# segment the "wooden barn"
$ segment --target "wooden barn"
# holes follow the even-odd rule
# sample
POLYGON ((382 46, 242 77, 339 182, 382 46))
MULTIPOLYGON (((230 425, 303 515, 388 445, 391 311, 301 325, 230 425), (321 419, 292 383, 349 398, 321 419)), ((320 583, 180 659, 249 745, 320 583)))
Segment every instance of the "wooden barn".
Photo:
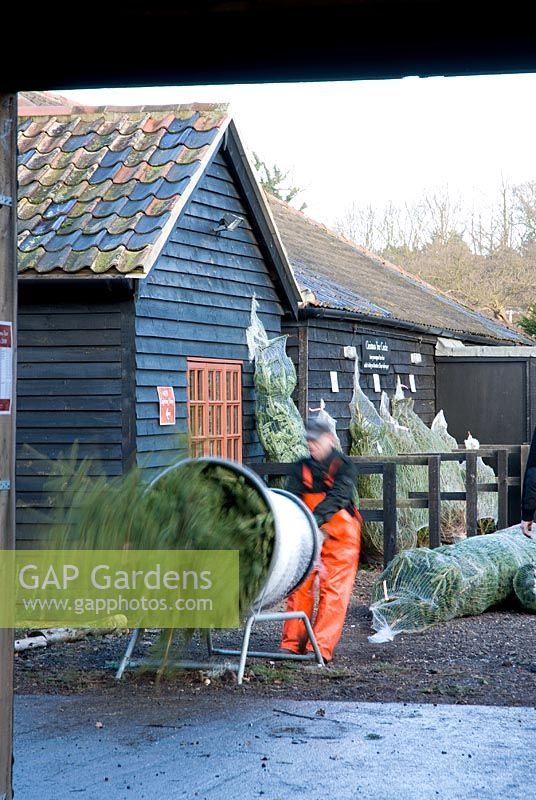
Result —
POLYGON ((85 108, 22 96, 19 109, 19 288, 17 418, 17 529, 19 545, 28 546, 46 534, 46 525, 35 517, 51 504, 45 486, 49 460, 68 453, 77 440, 80 457, 97 457, 108 475, 120 474, 135 460, 151 477, 177 459, 179 431, 190 429, 197 452, 253 461, 264 457, 255 432, 253 382, 245 335, 254 292, 269 336, 280 335, 282 317, 296 318, 300 294, 263 193, 250 166, 234 124, 224 106, 206 105, 148 108, 85 108))
POLYGON ((439 409, 444 410, 452 434, 462 443, 469 429, 482 443, 513 444, 529 441, 536 419, 536 348, 532 338, 457 302, 425 282, 337 234, 281 201, 270 197, 273 215, 302 293, 298 320, 285 321, 284 331, 289 334, 288 351, 296 364, 299 381, 297 399, 303 417, 324 398, 327 410, 336 418, 343 448, 348 448, 349 403, 352 397, 354 362, 345 348, 355 348, 359 361, 362 387, 372 401, 379 401, 381 389, 393 394, 398 376, 415 400, 415 410, 428 425, 439 409))
POLYGON ((50 460, 67 454, 76 440, 79 457, 97 458, 107 475, 119 475, 136 462, 150 478, 176 460, 181 443, 178 434, 189 431, 195 454, 214 454, 255 463, 265 457, 255 431, 253 375, 245 337, 253 293, 269 337, 289 333, 287 350, 298 366, 298 407, 304 417, 323 398, 336 421, 346 450, 354 365, 351 347, 359 354, 362 386, 374 401, 382 388, 392 393, 398 375, 415 397, 417 411, 428 424, 438 409, 444 407, 451 430, 461 441, 468 427, 484 442, 525 442, 536 417, 535 347, 518 332, 457 303, 425 283, 359 247, 262 191, 226 106, 207 105, 112 108, 75 107, 60 97, 34 93, 21 97, 19 128, 19 279, 17 421, 17 527, 19 543, 30 546, 47 533, 43 517, 52 501, 46 483, 50 460), (514 384, 519 388, 505 401, 514 384))

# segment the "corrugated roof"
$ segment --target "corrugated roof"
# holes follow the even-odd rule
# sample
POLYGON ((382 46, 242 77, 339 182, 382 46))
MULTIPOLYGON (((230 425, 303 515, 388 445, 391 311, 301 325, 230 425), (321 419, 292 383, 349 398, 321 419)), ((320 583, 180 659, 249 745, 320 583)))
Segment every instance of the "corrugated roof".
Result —
POLYGON ((79 273, 87 270, 93 273, 143 275, 151 268, 204 167, 219 143, 230 120, 226 105, 203 104, 153 107, 89 107, 57 105, 58 98, 46 106, 47 94, 34 98, 27 94, 19 98, 18 170, 19 192, 19 273, 79 273))
POLYGON ((316 297, 309 303, 337 310, 354 312, 381 319, 415 324, 425 329, 447 331, 458 338, 468 334, 503 341, 533 344, 533 340, 518 331, 490 318, 479 312, 453 300, 439 290, 396 265, 392 264, 341 236, 274 197, 269 196, 271 210, 301 289, 309 289, 316 297))

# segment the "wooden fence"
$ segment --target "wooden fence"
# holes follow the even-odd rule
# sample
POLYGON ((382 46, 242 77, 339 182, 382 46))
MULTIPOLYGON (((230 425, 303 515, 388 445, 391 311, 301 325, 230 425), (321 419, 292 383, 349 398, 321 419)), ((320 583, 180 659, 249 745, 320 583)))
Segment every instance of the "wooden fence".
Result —
MULTIPOLYGON (((441 545, 440 534, 441 504, 444 500, 466 501, 466 527, 468 536, 478 535, 478 494, 485 492, 496 492, 498 496, 498 529, 508 528, 509 512, 509 487, 520 487, 529 450, 528 445, 498 445, 482 447, 478 450, 459 450, 452 452, 436 454, 410 454, 395 456, 375 457, 351 457, 357 474, 381 474, 383 478, 383 497, 379 499, 361 499, 360 510, 365 521, 378 521, 383 523, 384 543, 384 565, 388 564, 397 552, 397 508, 427 508, 429 518, 429 547, 435 548, 441 545), (428 467, 428 492, 411 493, 409 498, 398 498, 396 468, 403 465, 424 466, 428 467), (466 462, 466 484, 464 492, 445 492, 440 489, 440 463, 449 461, 466 462), (480 456, 493 467, 497 478, 497 483, 478 484, 477 479, 477 460, 480 456)), ((263 478, 288 475, 292 465, 280 463, 258 463, 247 465, 263 478)))

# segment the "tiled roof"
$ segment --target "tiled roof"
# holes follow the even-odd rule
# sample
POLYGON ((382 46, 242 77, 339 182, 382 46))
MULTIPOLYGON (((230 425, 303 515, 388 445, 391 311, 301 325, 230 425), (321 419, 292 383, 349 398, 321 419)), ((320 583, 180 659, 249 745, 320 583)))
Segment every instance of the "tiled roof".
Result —
POLYGON ((226 105, 200 105, 152 107, 90 107, 46 105, 46 94, 36 99, 19 95, 18 171, 19 189, 19 273, 78 273, 89 270, 93 273, 143 275, 151 268, 207 161, 219 144, 229 121, 226 105))
POLYGON ((70 107, 76 105, 63 96, 49 92, 33 91, 27 91, 18 93, 18 101, 19 107, 34 106, 59 106, 70 107))
POLYGON ((424 329, 446 332, 457 338, 469 335, 513 343, 535 344, 532 340, 513 328, 487 317, 479 312, 453 300, 439 290, 396 265, 390 263, 316 222, 287 204, 269 196, 271 210, 300 287, 311 291, 315 298, 308 301, 312 304, 338 310, 354 312, 385 320, 414 324, 424 329))

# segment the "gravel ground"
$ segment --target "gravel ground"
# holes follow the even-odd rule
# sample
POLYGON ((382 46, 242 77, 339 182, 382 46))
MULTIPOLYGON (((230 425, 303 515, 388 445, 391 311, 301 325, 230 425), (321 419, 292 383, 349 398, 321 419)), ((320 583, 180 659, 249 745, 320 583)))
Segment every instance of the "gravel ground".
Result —
MULTIPOLYGON (((115 682, 112 664, 121 658, 128 641, 128 632, 121 632, 18 654, 15 659, 15 691, 20 694, 46 693, 65 694, 94 691, 127 696, 142 688, 159 696, 181 695, 200 692, 218 695, 219 701, 236 692, 246 692, 253 696, 287 697, 295 699, 499 705, 508 706, 536 706, 536 673, 530 670, 536 656, 535 616, 506 603, 479 616, 456 619, 436 626, 423 633, 398 635, 393 642, 378 645, 370 644, 367 637, 373 632, 368 608, 371 584, 379 571, 362 566, 359 571, 343 634, 332 663, 325 670, 311 664, 249 659, 244 686, 237 688, 234 673, 228 671, 217 677, 196 669, 167 674, 159 682, 153 670, 128 670, 121 682, 115 682)), ((258 626, 252 638, 252 648, 277 650, 281 624, 266 623, 258 626)), ((148 653, 158 634, 147 631, 133 655, 141 659, 148 653)), ((219 632, 216 643, 236 647, 240 640, 239 631, 219 632)), ((205 648, 196 638, 188 658, 205 658, 205 648)))

